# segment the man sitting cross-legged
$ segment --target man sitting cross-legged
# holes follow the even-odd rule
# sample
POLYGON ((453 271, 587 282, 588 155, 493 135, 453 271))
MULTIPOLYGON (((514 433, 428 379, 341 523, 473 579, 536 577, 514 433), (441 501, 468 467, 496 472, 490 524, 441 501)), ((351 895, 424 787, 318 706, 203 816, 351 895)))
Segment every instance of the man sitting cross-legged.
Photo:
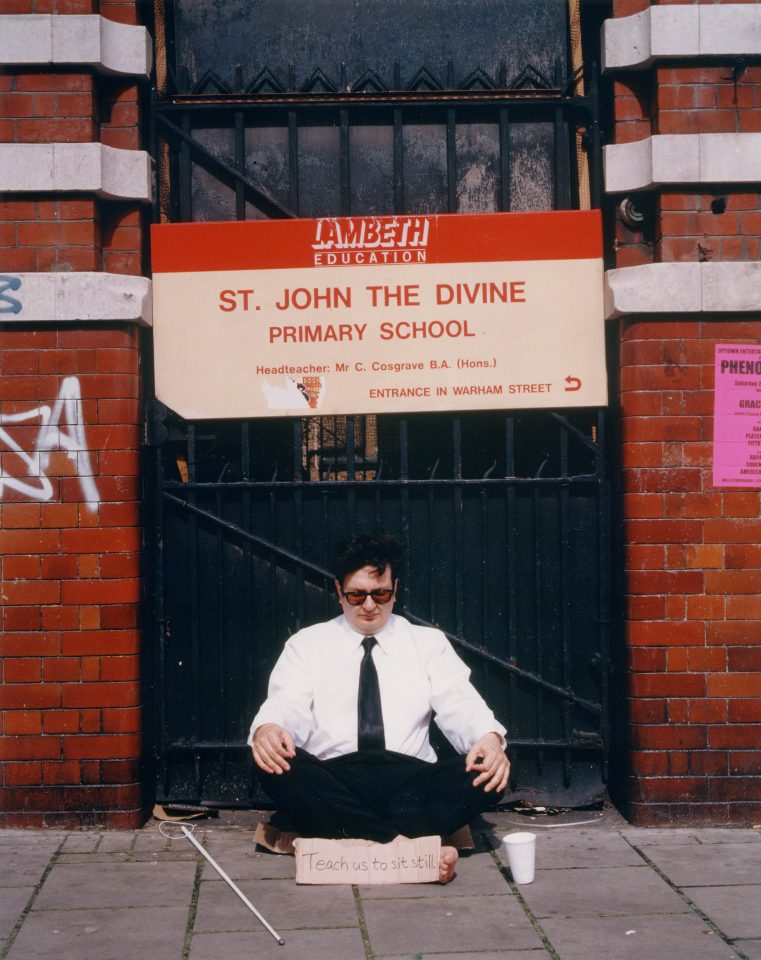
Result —
MULTIPOLYGON (((398 836, 448 835, 500 801, 508 780, 509 762, 504 750, 505 730, 469 681, 469 671, 440 630, 413 625, 393 612, 402 552, 400 543, 390 534, 358 533, 343 544, 335 559, 336 592, 343 613, 336 618, 301 630, 290 638, 271 675, 267 698, 254 719, 249 738, 264 788, 280 812, 288 815, 296 831, 304 837, 357 838, 387 842, 398 836), (429 740, 429 723, 434 713, 436 723, 461 756, 438 761, 429 740)), ((444 884, 453 878, 458 852, 452 847, 442 847, 439 877, 444 884)))

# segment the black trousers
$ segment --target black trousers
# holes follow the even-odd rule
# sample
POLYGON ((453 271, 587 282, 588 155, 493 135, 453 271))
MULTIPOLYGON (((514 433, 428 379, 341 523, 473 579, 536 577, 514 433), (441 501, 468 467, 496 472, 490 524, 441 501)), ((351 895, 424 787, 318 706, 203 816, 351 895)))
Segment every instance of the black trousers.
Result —
POLYGON ((390 751, 354 753, 322 761, 298 747, 296 757, 290 761, 291 770, 279 775, 258 771, 264 789, 273 800, 279 814, 285 814, 290 822, 289 827, 305 837, 353 838, 387 842, 400 834, 409 837, 450 834, 499 802, 503 795, 472 786, 478 772, 466 773, 464 756, 431 763, 390 751))

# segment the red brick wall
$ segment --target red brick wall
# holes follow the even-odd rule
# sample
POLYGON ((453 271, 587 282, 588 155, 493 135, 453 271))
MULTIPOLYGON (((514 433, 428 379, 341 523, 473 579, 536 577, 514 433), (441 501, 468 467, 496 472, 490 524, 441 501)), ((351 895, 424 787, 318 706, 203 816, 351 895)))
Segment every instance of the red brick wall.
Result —
POLYGON ((756 342, 761 333, 761 322, 722 318, 714 320, 628 320, 621 325, 621 375, 623 510, 625 520, 626 626, 631 762, 627 810, 639 822, 755 822, 761 812, 761 551, 761 497, 757 491, 717 489, 712 484, 713 353, 716 342, 756 342))
MULTIPOLYGON (((628 779, 622 792, 624 810, 636 823, 756 823, 761 815, 761 501, 758 491, 715 488, 712 483, 713 389, 714 345, 722 342, 757 343, 761 334, 761 311, 756 315, 629 318, 620 322, 622 507, 624 520, 625 624, 629 749, 628 779)), ((614 93, 616 142, 629 142, 654 134, 758 131, 761 99, 761 69, 755 66, 734 74, 731 63, 666 66, 616 79, 614 93)), ((716 185, 663 190, 639 200, 648 215, 641 231, 617 223, 616 267, 671 261, 758 260, 761 253, 761 193, 749 186, 716 185)), ((619 16, 647 7, 647 3, 616 4, 619 16)))
POLYGON ((133 0, 3 0, 0 4, 0 14, 75 14, 82 15, 99 13, 108 19, 119 22, 130 24, 138 24, 137 13, 138 3, 133 0))
MULTIPOLYGON (((65 325, 10 322, 7 314, 0 319, 0 465, 5 480, 0 491, 0 708, 3 712, 0 745, 0 826, 134 826, 142 822, 141 755, 140 601, 141 597, 140 463, 141 413, 140 332, 134 325, 109 322, 65 325), (47 464, 34 457, 45 415, 56 415, 56 400, 64 394, 71 400, 61 408, 58 442, 53 438, 47 464), (82 441, 70 457, 73 437, 82 441)), ((144 211, 139 203, 103 201, 92 195, 6 195, 0 203, 0 269, 1 273, 99 271, 137 275, 142 273, 144 211)), ((127 149, 140 149, 137 82, 68 67, 64 70, 19 69, 0 76, 0 139, 13 142, 96 141, 127 149)), ((2 13, 93 13, 134 24, 136 3, 3 0, 2 13)))
MULTIPOLYGON (((139 437, 139 349, 137 329, 127 326, 25 328, 0 326, 0 412, 6 416, 54 405, 64 379, 73 376, 81 388, 84 428, 98 501, 93 508, 86 503, 76 464, 65 451, 53 452, 45 472, 53 489, 45 500, 6 488, 0 506, 0 655, 4 658, 0 702, 3 713, 3 824, 10 826, 104 824, 112 826, 134 825, 139 808, 140 694, 138 603, 141 596, 138 457, 139 437)), ((26 451, 34 450, 41 420, 38 416, 20 426, 3 423, 6 438, 0 457, 4 473, 40 485, 40 478, 30 477, 18 453, 11 452, 7 438, 26 451)), ((64 416, 60 427, 71 433, 64 416)))

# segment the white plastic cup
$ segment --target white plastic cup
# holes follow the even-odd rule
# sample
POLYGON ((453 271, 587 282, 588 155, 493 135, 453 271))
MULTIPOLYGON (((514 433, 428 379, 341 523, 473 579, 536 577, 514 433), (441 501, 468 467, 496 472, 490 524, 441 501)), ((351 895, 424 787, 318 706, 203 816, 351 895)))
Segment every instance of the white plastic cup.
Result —
POLYGON ((528 832, 516 832, 504 836, 502 843, 513 879, 516 884, 528 884, 533 882, 535 870, 536 834, 528 832))

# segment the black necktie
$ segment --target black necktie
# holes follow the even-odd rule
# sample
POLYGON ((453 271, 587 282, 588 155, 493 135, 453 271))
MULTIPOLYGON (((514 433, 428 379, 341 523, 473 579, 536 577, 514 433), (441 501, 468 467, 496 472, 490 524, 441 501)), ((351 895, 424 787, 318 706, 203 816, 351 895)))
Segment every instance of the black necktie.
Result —
POLYGON ((365 636, 362 642, 365 651, 360 666, 358 696, 358 750, 385 750, 385 739, 378 676, 372 656, 372 650, 377 641, 374 636, 365 636))

